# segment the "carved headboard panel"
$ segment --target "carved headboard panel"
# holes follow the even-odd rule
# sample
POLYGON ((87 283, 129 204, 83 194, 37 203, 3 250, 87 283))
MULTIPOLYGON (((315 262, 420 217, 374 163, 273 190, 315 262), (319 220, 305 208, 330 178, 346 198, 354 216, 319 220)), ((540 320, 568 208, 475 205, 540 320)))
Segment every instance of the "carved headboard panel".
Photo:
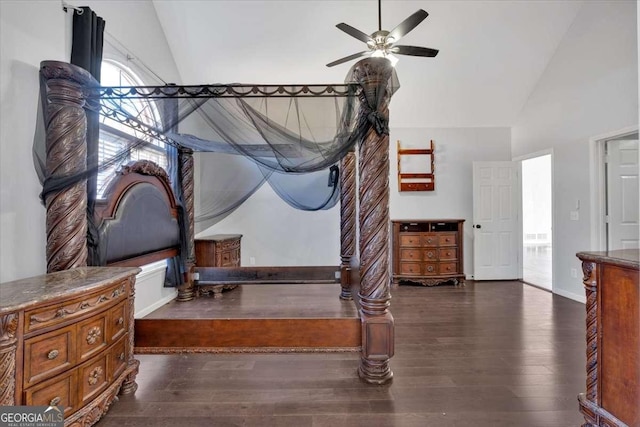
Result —
POLYGON ((179 212, 177 203, 166 172, 153 162, 144 160, 130 164, 121 169, 115 179, 110 183, 104 200, 97 203, 96 212, 99 235, 101 261, 106 265, 129 266, 137 266, 178 255, 180 246, 180 230, 178 218, 179 212))

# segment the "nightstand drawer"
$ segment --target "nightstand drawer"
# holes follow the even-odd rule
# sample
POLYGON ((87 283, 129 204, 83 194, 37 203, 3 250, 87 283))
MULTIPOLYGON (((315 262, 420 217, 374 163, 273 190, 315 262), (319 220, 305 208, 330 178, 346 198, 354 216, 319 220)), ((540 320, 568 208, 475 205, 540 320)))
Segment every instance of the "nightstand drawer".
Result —
POLYGON ((75 364, 75 326, 69 326, 64 328, 36 337, 25 340, 24 379, 24 384, 25 388, 38 382, 55 375, 61 372, 75 364))

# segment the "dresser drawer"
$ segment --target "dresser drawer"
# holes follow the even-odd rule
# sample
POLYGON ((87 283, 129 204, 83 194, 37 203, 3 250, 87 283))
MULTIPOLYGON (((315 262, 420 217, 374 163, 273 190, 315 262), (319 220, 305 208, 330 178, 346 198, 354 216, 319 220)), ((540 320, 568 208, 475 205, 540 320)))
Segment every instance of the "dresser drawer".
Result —
POLYGON ((456 262, 441 262, 439 266, 440 274, 456 274, 458 273, 457 264, 456 262))
POLYGON ((45 379, 53 376, 61 372, 75 364, 76 335, 74 326, 72 325, 46 334, 25 340, 24 355, 24 386, 25 388, 45 379))
POLYGON ((399 239, 399 243, 401 247, 417 247, 421 245, 421 238, 420 234, 401 233, 399 239))
POLYGON ((78 350, 77 348, 79 362, 86 360, 106 348, 107 344, 107 319, 109 312, 105 312, 98 316, 84 321, 78 324, 77 328, 78 340, 78 350))
POLYGON ((434 233, 423 233, 422 238, 422 246, 433 247, 437 246, 438 244, 439 238, 438 234, 434 233))
POLYGON ((107 362, 108 354, 101 354, 101 355, 80 366, 78 369, 78 386, 80 394, 80 404, 83 406, 101 392, 108 386, 109 382, 107 366, 107 362))
POLYGON ((25 312, 25 334, 31 332, 58 325, 62 323, 78 319, 102 310, 111 305, 116 301, 125 300, 127 293, 127 282, 124 281, 103 291, 93 293, 50 306, 29 310, 25 312))
POLYGON ((128 341, 126 336, 124 336, 112 347, 110 351, 109 362, 109 376, 110 380, 117 378, 127 365, 126 352, 128 341))
POLYGON ((424 249, 423 252, 423 260, 428 261, 437 261, 438 259, 438 249, 436 248, 430 248, 428 249, 424 249))
POLYGON ((110 310, 108 320, 109 324, 108 333, 108 342, 110 343, 116 341, 120 337, 125 334, 128 329, 129 320, 127 314, 127 308, 128 302, 124 301, 115 307, 110 310))
POLYGON ((439 258, 441 261, 454 260, 458 260, 457 249, 458 248, 452 247, 449 248, 442 248, 438 249, 439 258))
POLYGON ((76 371, 72 370, 63 374, 48 381, 39 384, 24 391, 25 399, 24 403, 29 406, 63 406, 65 417, 74 412, 77 406, 77 391, 76 371))
POLYGON ((438 245, 441 246, 457 246, 457 235, 454 233, 440 233, 438 236, 438 245))
POLYGON ((400 260, 407 261, 420 261, 421 259, 421 251, 418 249, 406 249, 402 248, 404 249, 400 249, 400 260))
POLYGON ((425 263, 424 264, 424 270, 423 274, 426 276, 437 275, 438 273, 438 264, 436 263, 427 262, 425 263))
POLYGON ((408 262, 401 262, 400 265, 400 274, 405 275, 416 275, 416 276, 421 274, 421 265, 420 263, 408 262))

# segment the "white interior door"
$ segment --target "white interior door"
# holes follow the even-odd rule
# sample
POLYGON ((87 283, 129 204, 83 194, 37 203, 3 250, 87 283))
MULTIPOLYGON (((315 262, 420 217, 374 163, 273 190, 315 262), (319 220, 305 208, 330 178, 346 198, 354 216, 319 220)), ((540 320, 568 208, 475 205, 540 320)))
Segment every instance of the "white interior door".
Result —
POLYGON ((474 262, 474 280, 509 280, 518 278, 518 255, 519 249, 518 228, 518 205, 520 192, 517 163, 513 162, 473 162, 473 198, 474 262))
POLYGON ((639 193, 640 189, 638 175, 638 139, 634 140, 616 140, 607 142, 607 197, 608 233, 607 246, 608 250, 638 248, 640 243, 639 210, 639 193))

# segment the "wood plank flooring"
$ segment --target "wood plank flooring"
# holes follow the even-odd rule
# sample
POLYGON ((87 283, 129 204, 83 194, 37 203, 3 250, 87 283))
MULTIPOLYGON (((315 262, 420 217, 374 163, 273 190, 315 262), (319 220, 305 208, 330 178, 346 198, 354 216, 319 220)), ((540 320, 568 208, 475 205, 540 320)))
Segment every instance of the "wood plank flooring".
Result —
MULTIPOLYGON (((463 287, 444 286, 431 288, 407 286, 394 290, 391 308, 396 324, 396 353, 391 362, 394 378, 391 384, 383 386, 366 385, 357 378, 358 353, 300 354, 218 354, 140 355, 139 388, 135 395, 121 397, 99 423, 99 427, 156 426, 285 426, 299 427, 470 426, 550 427, 579 426, 582 421, 575 396, 585 389, 585 370, 584 305, 517 282, 469 282, 463 287)), ((337 299, 339 287, 323 285, 324 290, 306 290, 318 294, 325 291, 337 299)), ((212 304, 225 304, 226 293, 222 300, 210 300, 212 304)), ((253 292, 244 286, 242 297, 253 292)))

